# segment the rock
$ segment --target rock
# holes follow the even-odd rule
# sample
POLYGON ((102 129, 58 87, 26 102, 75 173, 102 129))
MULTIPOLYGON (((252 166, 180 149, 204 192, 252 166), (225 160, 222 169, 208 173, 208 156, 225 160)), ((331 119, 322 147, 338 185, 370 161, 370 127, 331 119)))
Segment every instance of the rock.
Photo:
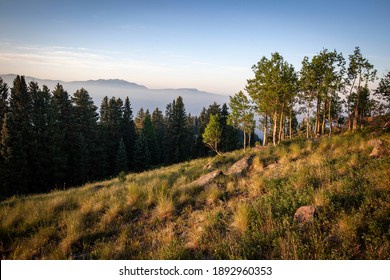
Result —
POLYGON ((223 172, 220 170, 216 170, 202 176, 195 181, 192 182, 191 185, 196 186, 204 186, 208 185, 214 181, 214 179, 221 175, 223 175, 223 172))
POLYGON ((306 206, 302 206, 297 209, 294 215, 294 220, 298 222, 300 224, 306 224, 312 221, 313 220, 316 213, 316 207, 313 205, 308 205, 306 206))
POLYGON ((369 156, 374 158, 378 158, 382 156, 383 156, 384 152, 383 148, 375 146, 372 151, 369 155, 369 156))
POLYGON ((378 139, 373 139, 369 140, 367 144, 369 145, 367 146, 371 146, 373 147, 378 146, 382 146, 383 144, 382 140, 378 139))
POLYGON ((232 165, 228 170, 226 174, 227 175, 241 175, 247 171, 251 164, 253 159, 254 155, 249 155, 247 156, 246 156, 232 165))
POLYGON ((272 163, 268 165, 265 167, 268 169, 273 169, 277 167, 278 165, 278 163, 272 163))
POLYGON ((368 146, 372 146, 373 148, 372 152, 369 155, 369 156, 374 158, 378 158, 384 155, 385 153, 385 147, 384 149, 382 140, 378 139, 372 139, 367 142, 368 146))
POLYGON ((215 169, 219 167, 221 164, 221 162, 219 161, 215 162, 211 162, 207 163, 204 167, 204 169, 209 170, 215 169))

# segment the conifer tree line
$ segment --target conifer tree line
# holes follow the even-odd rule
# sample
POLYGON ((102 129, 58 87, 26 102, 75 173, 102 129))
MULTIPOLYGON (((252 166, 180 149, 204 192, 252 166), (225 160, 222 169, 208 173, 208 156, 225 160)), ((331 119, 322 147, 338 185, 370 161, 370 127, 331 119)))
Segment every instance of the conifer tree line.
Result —
POLYGON ((0 151, 0 194, 2 198, 17 194, 39 193, 81 185, 87 182, 99 180, 116 176, 121 172, 138 172, 154 166, 170 164, 208 155, 209 151, 202 141, 202 134, 212 114, 218 114, 221 131, 221 151, 230 151, 238 148, 240 144, 239 131, 227 125, 228 109, 226 103, 221 106, 215 103, 203 109, 199 117, 187 114, 183 100, 180 96, 167 105, 164 112, 156 107, 153 112, 141 108, 134 118, 129 98, 104 97, 99 108, 95 106, 89 93, 83 87, 71 95, 59 84, 51 91, 45 84, 41 87, 35 82, 26 83, 24 76, 17 76, 11 88, 0 79, 0 122, 1 126, 0 151))

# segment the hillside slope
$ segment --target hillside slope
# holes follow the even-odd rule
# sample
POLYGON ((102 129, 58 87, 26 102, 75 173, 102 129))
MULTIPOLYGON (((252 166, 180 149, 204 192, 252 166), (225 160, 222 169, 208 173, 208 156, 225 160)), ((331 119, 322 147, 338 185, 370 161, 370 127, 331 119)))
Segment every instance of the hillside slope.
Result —
POLYGON ((2 259, 390 259, 390 158, 388 152, 390 141, 389 133, 348 134, 313 140, 296 140, 276 146, 249 150, 246 155, 242 151, 226 154, 222 157, 201 159, 102 182, 90 184, 77 188, 40 195, 9 199, 0 203, 0 250, 2 259), (245 162, 250 163, 249 169, 240 174, 231 169, 232 164, 248 155, 253 156, 245 162), (293 216, 300 206, 312 206, 314 217, 293 216))

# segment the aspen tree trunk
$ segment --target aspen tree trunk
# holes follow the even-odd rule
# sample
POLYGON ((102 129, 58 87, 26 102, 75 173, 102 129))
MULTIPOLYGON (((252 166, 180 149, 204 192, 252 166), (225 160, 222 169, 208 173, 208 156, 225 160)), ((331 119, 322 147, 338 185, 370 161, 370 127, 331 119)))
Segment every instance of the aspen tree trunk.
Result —
MULTIPOLYGON (((348 130, 352 130, 352 115, 350 111, 351 111, 351 105, 349 99, 348 101, 347 105, 348 113, 348 130)), ((356 82, 356 79, 354 79, 350 89, 349 96, 350 97, 351 97, 355 82, 356 82)))
POLYGON ((321 135, 325 134, 325 129, 326 113, 326 99, 324 102, 323 118, 322 122, 321 135))
POLYGON ((316 138, 319 132, 320 126, 319 116, 320 114, 320 100, 318 97, 317 101, 316 116, 315 130, 315 134, 316 134, 315 136, 316 138))
POLYGON ((244 134, 244 144, 243 142, 244 146, 244 153, 246 150, 246 130, 245 129, 243 130, 244 134))
POLYGON ((263 142, 263 146, 266 146, 267 144, 267 140, 268 134, 267 136, 268 120, 268 115, 265 115, 265 119, 263 131, 263 138, 264 136, 263 142))
POLYGON ((320 111, 319 98, 317 98, 317 102, 316 117, 316 125, 314 129, 314 133, 315 133, 314 137, 317 137, 320 126, 320 111))
POLYGON ((309 138, 310 134, 310 101, 308 102, 308 106, 307 121, 307 139, 309 138))
POLYGON ((357 99, 355 108, 354 113, 354 117, 352 129, 355 130, 358 128, 358 124, 359 110, 360 90, 361 80, 361 72, 360 70, 358 81, 357 95, 357 99))
POLYGON ((277 125, 278 115, 276 110, 274 113, 274 118, 273 123, 274 121, 273 128, 273 145, 276 146, 276 142, 277 130, 277 125))
POLYGON ((292 113, 293 109, 290 109, 289 124, 289 138, 291 141, 292 137, 292 113))
POLYGON ((283 111, 284 107, 283 105, 280 117, 279 128, 278 145, 281 141, 282 139, 283 129, 284 131, 283 126, 283 121, 284 115, 283 111))
POLYGON ((331 104, 332 98, 329 99, 328 111, 329 127, 329 137, 331 137, 332 133, 332 124, 331 109, 331 104))

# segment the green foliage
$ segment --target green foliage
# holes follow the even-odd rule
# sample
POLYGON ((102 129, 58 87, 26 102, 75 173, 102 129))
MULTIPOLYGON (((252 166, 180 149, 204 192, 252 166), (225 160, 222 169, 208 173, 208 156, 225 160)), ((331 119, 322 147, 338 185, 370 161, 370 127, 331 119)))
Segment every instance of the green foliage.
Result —
MULTIPOLYGON (((361 83, 365 81, 367 84, 369 81, 373 82, 376 78, 376 71, 373 65, 369 63, 367 58, 364 58, 361 52, 359 47, 355 47, 354 53, 349 56, 348 77, 348 81, 350 85, 350 97, 355 88, 357 92, 356 104, 355 102, 354 109, 353 118, 352 129, 355 130, 359 127, 361 122, 360 119, 359 103, 361 98, 361 90, 362 88, 361 83)), ((348 103, 349 107, 352 105, 348 103)))
POLYGON ((120 184, 124 184, 126 181, 126 172, 124 171, 120 171, 118 175, 118 179, 120 184))
POLYGON ((167 105, 166 110, 166 129, 165 133, 164 146, 166 157, 166 161, 169 163, 177 163, 187 159, 190 157, 190 148, 192 141, 192 136, 189 127, 187 116, 185 109, 184 103, 182 97, 179 97, 171 103, 167 105))
POLYGON ((218 154, 219 154, 218 148, 218 144, 219 144, 221 140, 222 130, 220 123, 220 120, 218 115, 212 115, 211 114, 209 123, 208 123, 202 136, 203 138, 203 142, 207 145, 214 151, 218 154))
POLYGON ((388 72, 385 77, 382 78, 376 90, 375 91, 375 95, 385 102, 384 107, 388 110, 390 107, 390 72, 388 72))
POLYGON ((128 171, 127 160, 127 155, 126 148, 122 137, 119 143, 118 150, 116 156, 116 172, 117 174, 121 174, 122 172, 126 172, 128 171))
POLYGON ((281 141, 283 136, 283 124, 284 116, 289 115, 293 108, 298 87, 297 86, 297 76, 293 66, 287 63, 279 53, 272 53, 270 59, 264 57, 255 65, 252 68, 256 78, 249 79, 246 88, 255 105, 258 114, 262 116, 265 125, 264 134, 267 135, 268 125, 268 119, 272 119, 273 123, 273 144, 275 145, 281 141))
POLYGON ((232 126, 240 129, 243 133, 244 137, 243 141, 244 145, 244 152, 246 148, 246 143, 247 133, 250 134, 254 129, 254 115, 251 104, 247 96, 241 91, 237 93, 232 97, 230 97, 229 105, 231 109, 231 112, 227 119, 227 123, 232 126))
POLYGON ((147 140, 142 132, 138 135, 134 147, 133 155, 134 159, 134 167, 135 165, 137 171, 143 170, 148 167, 150 163, 151 157, 147 140))

